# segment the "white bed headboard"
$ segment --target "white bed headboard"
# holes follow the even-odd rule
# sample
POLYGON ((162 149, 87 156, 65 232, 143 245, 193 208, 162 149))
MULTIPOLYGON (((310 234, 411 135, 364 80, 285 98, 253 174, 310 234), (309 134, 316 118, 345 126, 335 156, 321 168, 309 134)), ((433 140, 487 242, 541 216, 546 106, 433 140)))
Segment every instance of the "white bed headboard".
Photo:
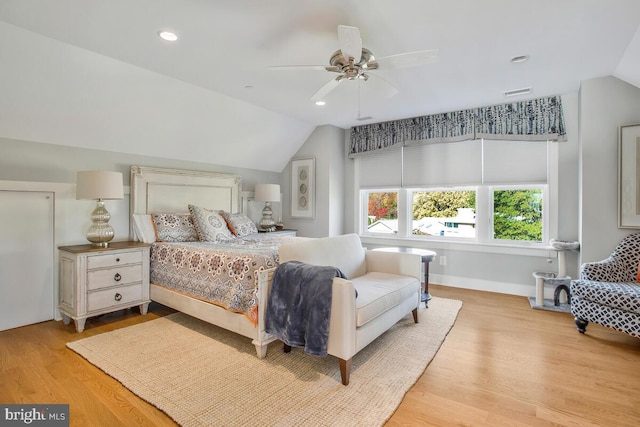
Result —
POLYGON ((241 212, 241 177, 237 175, 208 172, 137 166, 131 166, 130 195, 130 214, 147 214, 157 212, 181 212, 188 213, 188 205, 192 204, 211 209, 222 210, 233 213, 241 212))

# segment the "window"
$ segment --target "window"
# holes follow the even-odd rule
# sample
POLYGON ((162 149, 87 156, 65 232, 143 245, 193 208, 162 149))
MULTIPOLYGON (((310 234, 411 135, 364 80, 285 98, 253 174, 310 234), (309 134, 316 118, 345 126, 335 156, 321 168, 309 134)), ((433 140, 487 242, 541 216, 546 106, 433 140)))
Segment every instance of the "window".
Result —
POLYGON ((396 238, 454 241, 460 242, 541 247, 548 240, 557 220, 557 213, 551 214, 548 201, 557 199, 557 150, 547 141, 496 141, 474 140, 451 143, 419 145, 394 149, 359 157, 357 182, 360 189, 360 230, 363 235, 384 237, 391 234, 396 238))
POLYGON ((475 238, 475 204, 476 194, 475 190, 445 190, 441 191, 413 191, 411 196, 412 204, 412 229, 411 234, 415 236, 439 236, 475 238))
POLYGON ((392 192, 372 191, 366 192, 367 208, 367 232, 372 233, 377 233, 394 234, 398 233, 398 192, 392 192))
POLYGON ((492 198, 493 212, 493 240, 507 240, 539 242, 543 242, 543 188, 533 189, 494 189, 492 198))

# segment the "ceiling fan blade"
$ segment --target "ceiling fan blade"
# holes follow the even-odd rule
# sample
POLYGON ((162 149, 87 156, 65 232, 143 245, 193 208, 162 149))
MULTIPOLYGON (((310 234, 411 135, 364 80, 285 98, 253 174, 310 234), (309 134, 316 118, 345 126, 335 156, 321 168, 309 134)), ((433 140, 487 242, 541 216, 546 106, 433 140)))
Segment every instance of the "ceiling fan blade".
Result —
POLYGON ((293 70, 291 71, 309 70, 313 70, 326 71, 326 66, 320 65, 291 65, 287 66, 269 66, 268 69, 278 71, 286 71, 293 70))
POLYGON ((421 51, 411 52, 383 57, 370 62, 370 64, 377 64, 386 69, 393 68, 404 68, 417 66, 439 62, 439 50, 425 50, 421 51))
POLYGON ((362 42, 359 30, 357 27, 338 25, 338 36, 339 46, 343 56, 346 59, 353 58, 355 64, 360 61, 362 52, 362 42))
POLYGON ((311 98, 312 101, 318 101, 322 99, 333 90, 337 87, 342 80, 340 75, 338 78, 331 80, 321 87, 311 98))
POLYGON ((391 98, 399 93, 399 90, 392 84, 383 78, 378 75, 373 73, 371 73, 367 74, 371 77, 371 76, 380 81, 383 82, 383 85, 380 85, 384 93, 383 92, 383 97, 387 98, 391 98))

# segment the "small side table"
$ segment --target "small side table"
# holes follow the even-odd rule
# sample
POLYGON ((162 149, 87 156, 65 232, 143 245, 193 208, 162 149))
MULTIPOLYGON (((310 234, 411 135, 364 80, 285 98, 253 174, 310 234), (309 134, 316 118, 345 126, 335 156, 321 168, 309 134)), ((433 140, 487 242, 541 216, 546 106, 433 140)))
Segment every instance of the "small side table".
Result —
POLYGON ((83 332, 87 318, 139 305, 141 314, 146 315, 149 303, 149 279, 150 245, 138 242, 111 242, 107 248, 98 248, 91 245, 59 246, 60 265, 59 270, 59 310, 63 316, 64 325, 74 320, 77 332, 83 332))
POLYGON ((380 248, 374 248, 375 251, 397 252, 417 254, 422 257, 422 261, 424 265, 425 285, 424 291, 422 294, 421 301, 425 302, 425 306, 428 306, 428 302, 431 298, 429 291, 429 266, 430 262, 434 260, 437 255, 437 253, 433 251, 424 249, 407 247, 384 247, 380 248))

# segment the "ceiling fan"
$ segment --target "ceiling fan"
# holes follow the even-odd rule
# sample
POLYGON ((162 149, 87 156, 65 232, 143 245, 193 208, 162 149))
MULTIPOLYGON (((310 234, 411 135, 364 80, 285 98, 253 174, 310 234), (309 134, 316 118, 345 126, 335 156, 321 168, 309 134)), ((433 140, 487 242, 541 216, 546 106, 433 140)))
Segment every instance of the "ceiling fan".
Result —
POLYGON ((371 51, 363 47, 359 29, 351 26, 338 25, 338 40, 340 49, 333 53, 329 61, 330 66, 315 65, 307 66, 303 65, 297 66, 274 66, 269 68, 276 70, 299 70, 303 69, 318 70, 323 70, 339 74, 324 85, 311 97, 311 101, 319 101, 323 99, 341 83, 345 80, 354 80, 367 81, 371 75, 383 82, 389 89, 388 97, 398 93, 397 89, 390 83, 378 75, 368 72, 380 69, 404 68, 437 62, 439 58, 439 50, 427 50, 397 54, 376 59, 371 51))

